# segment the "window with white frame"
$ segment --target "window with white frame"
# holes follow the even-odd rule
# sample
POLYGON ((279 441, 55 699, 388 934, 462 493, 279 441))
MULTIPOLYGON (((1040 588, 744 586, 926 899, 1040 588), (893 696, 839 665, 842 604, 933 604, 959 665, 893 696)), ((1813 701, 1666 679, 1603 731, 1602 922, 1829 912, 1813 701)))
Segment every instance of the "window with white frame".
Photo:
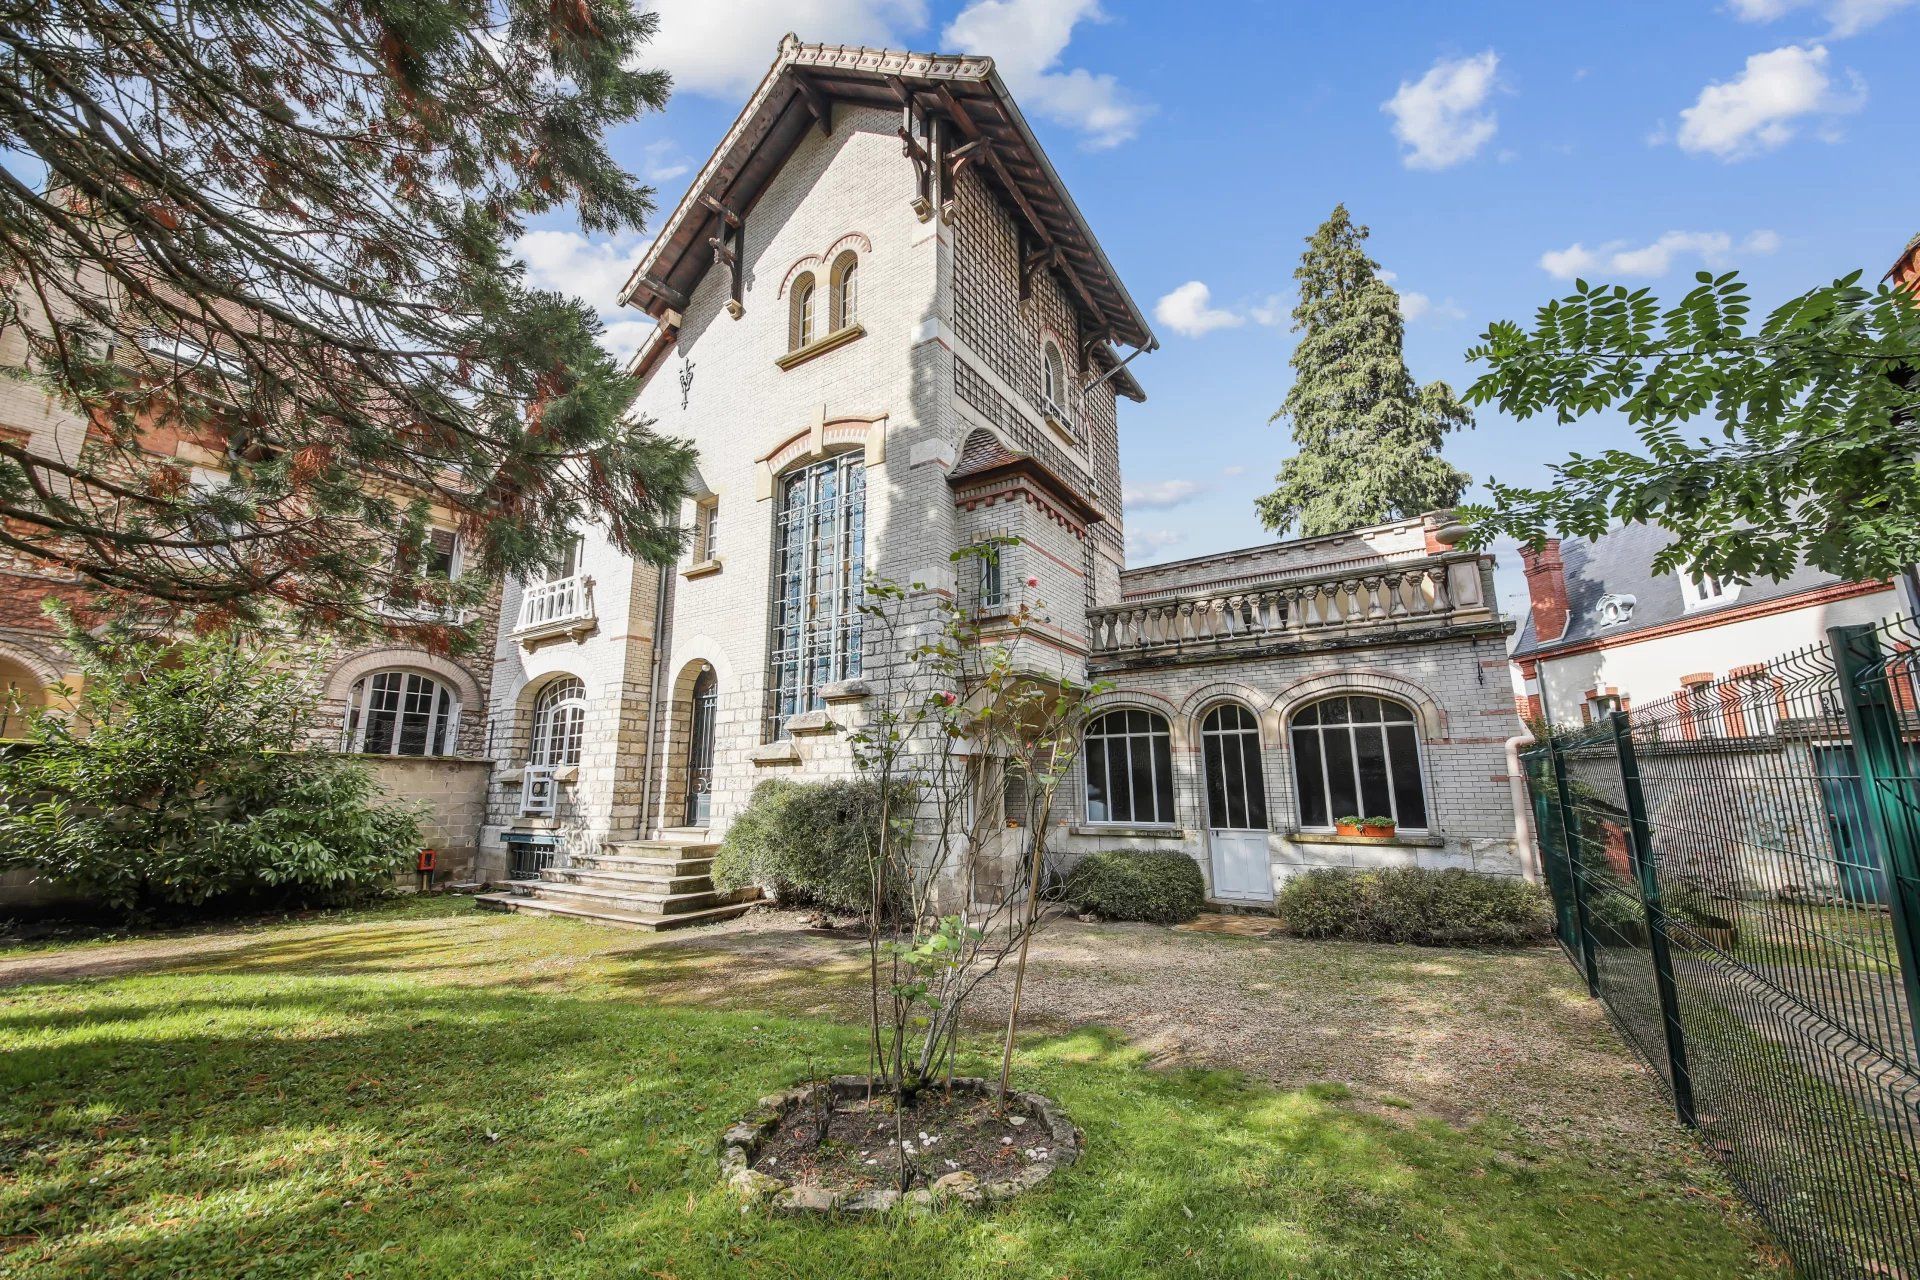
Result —
POLYGON ((1175 822, 1171 737, 1167 719, 1146 710, 1116 709, 1093 718, 1084 731, 1085 791, 1086 820, 1090 823, 1145 825, 1170 825, 1175 822))
POLYGON ((784 736, 792 715, 825 706, 820 692, 826 685, 859 675, 861 659, 866 486, 863 454, 857 450, 832 456, 782 475, 778 480, 772 579, 772 608, 768 692, 768 732, 773 738, 784 736))
POLYGON ((852 250, 846 250, 836 259, 830 273, 830 329, 834 333, 853 325, 858 321, 858 258, 852 250))
POLYGON ((383 755, 422 756, 454 754, 458 723, 458 701, 447 685, 421 672, 397 669, 374 672, 356 682, 350 691, 343 738, 343 750, 383 755))
POLYGON ((816 280, 810 272, 802 274, 796 281, 791 292, 789 350, 796 351, 812 343, 816 335, 816 280))
POLYGON ((719 556, 718 537, 719 499, 711 496, 696 503, 694 515, 694 560, 696 564, 713 561, 719 556))
POLYGON ((584 682, 575 677, 563 677, 552 682, 540 691, 535 708, 529 763, 539 768, 565 768, 580 765, 586 710, 584 682))
POLYGON ((1411 709, 1395 701, 1370 695, 1338 695, 1317 700, 1293 712, 1290 731, 1301 827, 1306 830, 1331 830, 1340 817, 1391 816, 1400 830, 1423 831, 1429 827, 1415 716, 1411 709))
POLYGON ((1005 547, 996 543, 983 543, 975 545, 971 558, 975 566, 977 606, 983 610, 998 610, 1006 607, 1007 601, 1004 583, 1005 563, 1004 565, 1005 547))

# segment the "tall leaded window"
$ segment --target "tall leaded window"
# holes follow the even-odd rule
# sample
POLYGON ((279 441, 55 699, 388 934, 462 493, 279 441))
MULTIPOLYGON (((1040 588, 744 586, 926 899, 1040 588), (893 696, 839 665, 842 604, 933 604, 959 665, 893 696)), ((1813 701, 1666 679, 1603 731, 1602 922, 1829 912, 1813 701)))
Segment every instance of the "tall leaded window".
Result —
POLYGON ((1301 826, 1306 829, 1331 829, 1340 817, 1392 816, 1400 829, 1425 830, 1429 825, 1413 711, 1400 703, 1366 695, 1340 695, 1315 701, 1295 712, 1290 725, 1301 826))
POLYGON ((858 260, 854 253, 850 250, 840 255, 833 266, 830 277, 832 292, 830 311, 830 329, 835 332, 858 322, 858 260))
POLYGON ((580 765, 586 713, 585 689, 582 681, 574 677, 565 677, 549 683, 540 693, 535 708, 530 763, 536 767, 563 768, 580 765))
POLYGON ((861 669, 861 604, 864 566, 865 481, 863 455, 857 451, 832 456, 782 476, 778 487, 772 586, 772 626, 769 681, 769 734, 785 737, 788 720, 795 714, 825 706, 820 693, 825 685, 858 675, 861 669))
POLYGON ((1169 825, 1174 822, 1174 795, 1170 729, 1165 718, 1144 710, 1118 709, 1093 718, 1085 729, 1086 817, 1089 823, 1169 825))
POLYGON ((1214 708, 1202 721, 1203 758, 1209 826, 1224 830, 1264 830, 1269 827, 1257 720, 1253 713, 1238 704, 1227 703, 1214 708))
POLYGON ((458 704, 448 687, 421 673, 389 669, 371 674, 354 683, 349 696, 343 745, 346 751, 391 755, 418 756, 453 754, 458 720, 458 704))

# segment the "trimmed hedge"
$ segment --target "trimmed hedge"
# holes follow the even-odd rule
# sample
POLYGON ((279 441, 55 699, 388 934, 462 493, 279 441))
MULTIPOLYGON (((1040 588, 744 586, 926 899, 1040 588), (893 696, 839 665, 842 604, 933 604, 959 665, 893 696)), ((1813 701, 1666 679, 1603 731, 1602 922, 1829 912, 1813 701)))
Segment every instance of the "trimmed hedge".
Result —
MULTIPOLYGON (((711 868, 715 886, 730 890, 758 884, 784 903, 809 904, 865 915, 868 906, 872 851, 877 847, 881 808, 880 784, 869 781, 801 783, 772 778, 757 785, 747 806, 729 827, 711 868)), ((895 805, 910 805, 912 796, 903 786, 895 805)))
POLYGON ((1289 932, 1301 937, 1434 946, 1483 945, 1517 946, 1549 938, 1555 922, 1546 892, 1517 879, 1489 876, 1458 869, 1395 868, 1371 871, 1313 870, 1286 881, 1275 906, 1289 932))
POLYGON ((1198 863, 1183 853, 1117 850, 1088 854, 1068 873, 1061 890, 1062 896, 1080 910, 1110 919, 1172 924, 1195 918, 1205 906, 1205 885, 1198 863))

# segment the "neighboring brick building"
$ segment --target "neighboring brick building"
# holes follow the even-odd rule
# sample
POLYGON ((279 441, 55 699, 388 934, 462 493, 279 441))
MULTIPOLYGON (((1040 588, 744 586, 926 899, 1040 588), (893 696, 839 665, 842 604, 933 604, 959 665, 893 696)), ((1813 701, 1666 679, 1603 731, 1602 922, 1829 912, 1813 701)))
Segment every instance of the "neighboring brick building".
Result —
MULTIPOLYGON (((389 795, 422 803, 427 813, 426 831, 446 876, 474 874, 488 768, 483 758, 491 671, 484 662, 452 660, 412 648, 383 645, 347 647, 312 641, 298 654, 318 667, 316 736, 326 746, 367 755, 389 795)), ((17 736, 25 727, 17 709, 50 704, 55 686, 81 683, 59 626, 44 608, 49 599, 85 600, 82 582, 36 558, 0 550, 0 737, 17 736)), ((38 455, 76 459, 88 445, 88 422, 28 378, 0 375, 0 429, 38 455)), ((158 428, 143 435, 141 444, 152 456, 178 459, 197 472, 223 475, 229 463, 217 449, 158 428)), ((17 372, 28 365, 28 344, 20 329, 0 331, 0 371, 17 372)), ((477 618, 482 653, 491 653, 497 621, 497 592, 477 618)), ((435 532, 435 543, 452 568, 461 552, 451 517, 442 512, 446 527, 435 532)), ((26 873, 13 873, 0 888, 0 901, 27 898, 26 873)))
POLYGON ((1666 531, 1651 525, 1629 525, 1595 539, 1548 540, 1540 551, 1522 554, 1532 609, 1510 656, 1522 682, 1523 710, 1558 726, 1579 725, 1631 704, 1705 686, 1797 649, 1824 641, 1829 626, 1876 621, 1906 604, 1892 581, 1849 582, 1803 565, 1782 582, 1723 583, 1711 577, 1654 573, 1648 565, 1673 539, 1666 531))
POLYGON ((657 843, 608 857, 605 842, 711 842, 765 777, 840 778, 852 770, 847 742, 893 662, 856 612, 863 573, 988 610, 1037 601, 1041 615, 1017 659, 1036 675, 1111 678, 1089 732, 1088 764, 1066 789, 1062 851, 1128 846, 1184 850, 1201 862, 1217 899, 1261 902, 1297 866, 1414 863, 1519 872, 1503 744, 1517 729, 1487 557, 1453 551, 1447 522, 1435 516, 1125 572, 1116 399, 1143 399, 1123 352, 1152 350, 1155 339, 987 59, 801 44, 789 37, 766 78, 664 224, 622 294, 659 323, 635 362, 637 412, 700 450, 698 491, 684 511, 694 542, 684 562, 662 576, 588 532, 576 563, 550 583, 507 584, 492 680, 488 866, 546 873, 515 905, 642 921, 712 900, 667 906, 654 889, 683 880, 657 843), (996 585, 955 571, 954 551, 989 537, 1014 537, 996 585), (1403 828, 1391 841, 1335 837, 1334 818, 1393 812, 1403 828))

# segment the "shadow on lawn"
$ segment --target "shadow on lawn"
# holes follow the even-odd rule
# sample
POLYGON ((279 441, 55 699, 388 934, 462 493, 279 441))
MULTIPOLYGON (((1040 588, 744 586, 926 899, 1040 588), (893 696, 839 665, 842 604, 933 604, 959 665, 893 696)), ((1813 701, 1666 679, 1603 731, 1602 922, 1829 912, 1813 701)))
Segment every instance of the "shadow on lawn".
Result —
POLYGON ((43 1276, 636 1275, 904 1276, 1073 1275, 1458 1277, 1527 1274, 1699 1277, 1751 1274, 1721 1211, 1690 1186, 1623 1186, 1581 1165, 1505 1152, 1486 1134, 1427 1123, 1398 1127, 1342 1107, 1337 1087, 1275 1093, 1223 1071, 1151 1072, 1119 1034, 1091 1029, 1034 1039, 1021 1054, 1021 1081, 1056 1095, 1089 1134, 1089 1158, 1030 1198, 996 1212, 840 1225, 746 1215, 716 1184, 713 1139, 757 1097, 817 1070, 858 1069, 866 1057, 861 1027, 745 1009, 711 1010, 633 998, 711 967, 700 947, 621 952, 615 990, 568 993, 407 981, 412 960, 448 967, 437 944, 347 937, 321 946, 268 941, 203 966, 110 984, 35 988, 0 1018, 0 1084, 0 1268, 43 1276))

